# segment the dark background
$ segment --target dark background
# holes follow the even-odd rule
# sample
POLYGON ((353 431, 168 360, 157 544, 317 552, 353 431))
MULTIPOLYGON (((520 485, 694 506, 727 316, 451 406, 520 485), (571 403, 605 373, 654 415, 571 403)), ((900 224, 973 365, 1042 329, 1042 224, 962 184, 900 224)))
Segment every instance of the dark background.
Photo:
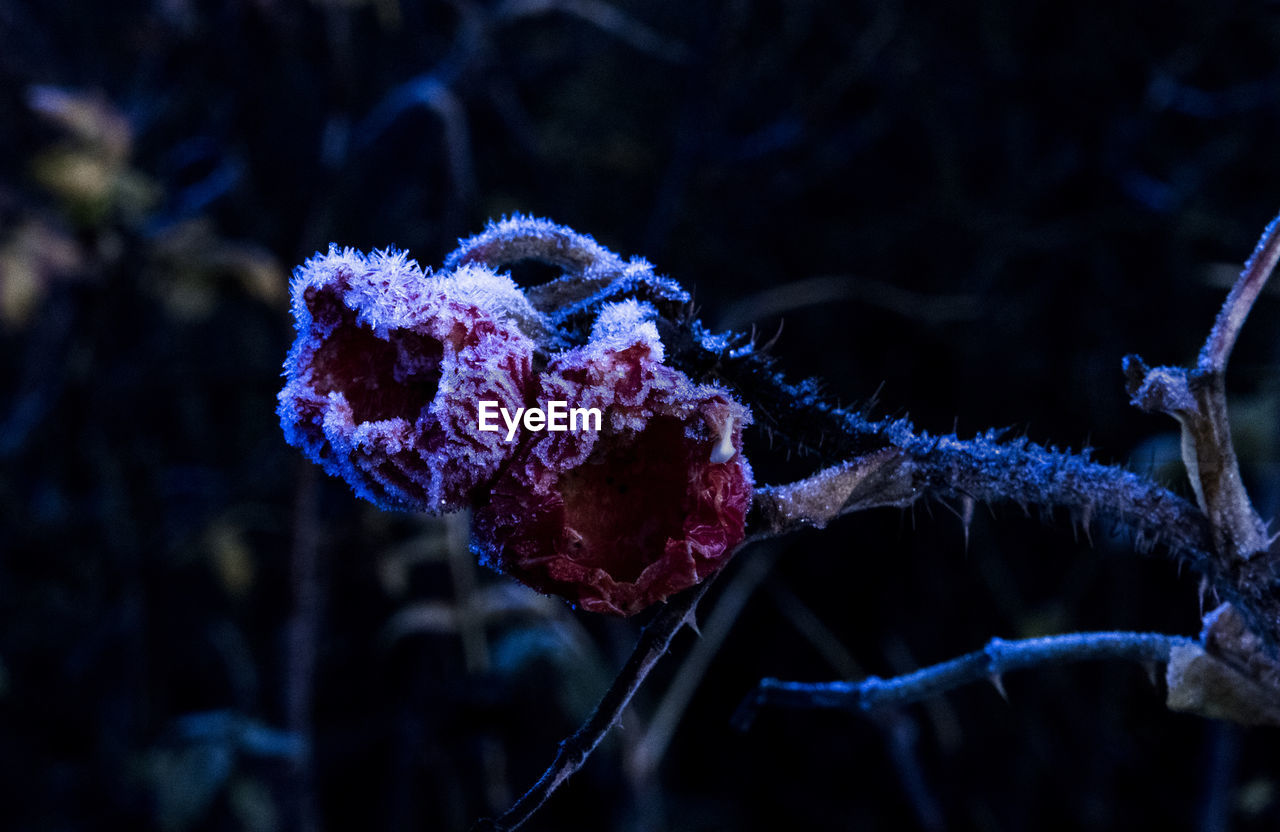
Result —
MULTIPOLYGON (((1100 458, 1178 476, 1172 423, 1128 408, 1118 362, 1129 351, 1161 364, 1191 362, 1231 279, 1280 203, 1280 7, 1273 3, 1046 3, 686 2, 442 3, 413 0, 163 0, 105 3, 0 1, 0 815, 16 830, 461 829, 529 785, 620 666, 641 622, 597 619, 522 591, 465 556, 465 523, 387 514, 359 501, 284 444, 272 409, 292 328, 287 312, 287 271, 326 244, 407 247, 425 266, 505 211, 545 215, 649 260, 694 291, 707 323, 782 332, 774 352, 793 376, 819 375, 833 397, 912 417, 931 432, 1009 426, 1047 444, 1095 447, 1100 458)), ((985 685, 876 721, 833 712, 764 712, 749 733, 732 731, 729 716, 758 679, 900 673, 1004 639, 1100 627, 1195 633, 1199 579, 1096 523, 1089 541, 1066 521, 1003 505, 977 514, 968 541, 946 505, 872 513, 742 553, 704 607, 704 621, 730 592, 746 601, 711 660, 658 767, 646 777, 634 762, 695 640, 684 635, 619 731, 529 827, 533 829, 1274 829, 1280 817, 1275 729, 1237 730, 1164 710, 1162 687, 1136 666, 1080 665, 1010 675, 1007 702, 985 685), (748 562, 773 561, 753 593, 748 562)), ((1264 294, 1232 361, 1230 381, 1244 472, 1263 516, 1280 510, 1276 447, 1280 383, 1276 299, 1264 294)), ((749 434, 747 451, 762 483, 803 475, 814 463, 749 434)))

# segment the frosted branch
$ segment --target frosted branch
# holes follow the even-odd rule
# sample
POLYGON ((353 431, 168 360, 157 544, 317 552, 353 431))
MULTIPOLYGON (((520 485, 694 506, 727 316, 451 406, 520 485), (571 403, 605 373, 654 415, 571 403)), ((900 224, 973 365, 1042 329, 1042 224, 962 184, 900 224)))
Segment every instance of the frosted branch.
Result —
POLYGON ((1117 659, 1146 663, 1167 663, 1175 646, 1195 644, 1190 638, 1169 635, 1127 632, 1090 632, 1014 641, 993 639, 981 650, 901 676, 886 680, 872 676, 857 682, 841 681, 818 683, 791 682, 765 678, 743 704, 735 718, 735 724, 744 729, 749 726, 759 708, 766 706, 801 708, 834 708, 866 712, 885 706, 900 706, 937 696, 957 687, 979 681, 988 681, 1000 686, 1002 676, 1007 672, 1040 666, 1106 659, 1117 659))

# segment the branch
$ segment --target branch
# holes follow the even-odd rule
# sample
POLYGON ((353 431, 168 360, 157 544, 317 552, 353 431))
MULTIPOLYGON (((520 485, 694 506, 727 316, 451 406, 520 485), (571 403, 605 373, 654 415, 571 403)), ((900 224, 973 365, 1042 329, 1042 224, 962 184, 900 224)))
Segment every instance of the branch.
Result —
POLYGON ((1025 440, 1002 443, 993 431, 965 440, 952 436, 938 437, 916 436, 900 425, 895 427, 895 445, 871 452, 791 484, 761 488, 756 491, 749 533, 752 539, 777 536, 805 527, 821 528, 838 516, 882 506, 906 507, 922 498, 959 499, 963 505, 962 518, 970 517, 974 502, 1012 501, 1019 504, 1066 509, 1086 530, 1094 517, 1109 516, 1136 531, 1140 546, 1161 543, 1203 570, 1212 550, 1210 528, 1202 514, 1186 500, 1124 469, 1092 462, 1086 451, 1078 454, 1040 446, 1025 440))
POLYGON ((906 419, 875 421, 827 403, 815 383, 788 384, 767 356, 724 339, 715 342, 696 322, 688 322, 678 354, 703 372, 728 377, 749 397, 765 430, 799 449, 818 447, 828 458, 834 453, 848 460, 801 482, 760 490, 750 532, 757 537, 781 534, 803 525, 821 527, 836 516, 880 505, 906 506, 925 496, 959 499, 968 518, 976 501, 1007 500, 1051 509, 1064 508, 1086 527, 1094 516, 1111 516, 1136 532, 1139 545, 1162 542, 1206 575, 1222 598, 1235 604, 1272 651, 1280 645, 1280 553, 1267 552, 1272 542, 1242 483, 1227 416, 1225 376, 1227 361, 1247 314, 1280 259, 1280 217, 1269 226, 1219 313, 1194 368, 1148 367, 1138 356, 1126 356, 1123 366, 1132 403, 1146 411, 1167 413, 1177 419, 1182 429, 1182 454, 1199 509, 1176 495, 1122 469, 1093 462, 1087 452, 1076 454, 1020 440, 1006 441, 994 430, 967 440, 918 434, 906 419))
POLYGON ((561 743, 554 760, 535 784, 506 812, 496 819, 483 819, 473 826, 472 832, 509 832, 522 826, 562 784, 580 769, 603 738, 620 719, 621 715, 660 658, 665 654, 674 636, 687 624, 692 624, 697 605, 713 581, 715 575, 669 602, 644 629, 630 657, 596 708, 579 729, 561 743))
POLYGON ((1219 313, 1194 368, 1168 367, 1149 368, 1138 356, 1126 356, 1123 364, 1132 403, 1145 411, 1167 413, 1179 422, 1182 438, 1182 457, 1199 505, 1211 528, 1211 555, 1204 570, 1223 597, 1237 605, 1251 629, 1261 636, 1273 655, 1280 643, 1280 554, 1269 552, 1271 540, 1242 483, 1228 419, 1225 383, 1226 363, 1250 309, 1280 260, 1280 217, 1268 226, 1219 313))
POLYGON ((481 263, 495 269, 529 259, 559 267, 570 277, 580 280, 585 276, 599 274, 613 276, 625 269, 625 261, 615 253, 603 247, 590 236, 539 218, 517 214, 499 221, 491 221, 483 232, 459 241, 458 247, 446 257, 443 266, 448 271, 472 263, 481 263))
POLYGON ((525 290, 525 295, 534 308, 546 315, 557 331, 549 335, 556 348, 583 343, 601 306, 607 302, 632 299, 651 303, 665 316, 675 319, 688 305, 692 298, 676 281, 656 275, 651 264, 641 258, 623 259, 597 242, 590 236, 546 220, 519 214, 496 221, 491 221, 483 232, 460 241, 458 248, 445 259, 444 268, 452 270, 471 264, 481 264, 496 270, 529 259, 563 270, 563 276, 525 290))
POLYGON ((1215 553, 1221 560, 1248 559, 1270 546, 1264 523, 1255 511, 1241 481, 1227 413, 1225 374, 1228 358, 1250 309, 1280 259, 1280 217, 1268 226, 1219 313, 1194 368, 1168 367, 1149 368, 1137 355, 1124 358, 1127 387, 1134 405, 1148 412, 1162 412, 1174 417, 1181 426, 1183 459, 1198 502, 1213 528, 1215 553))
POLYGON ((1167 663, 1174 647, 1195 644, 1186 637, 1130 632, 1092 632, 1014 641, 992 639, 982 650, 902 676, 887 680, 872 676, 858 682, 841 681, 821 683, 787 682, 766 678, 745 701, 734 718, 735 725, 744 730, 749 727, 758 709, 765 705, 804 708, 838 708, 864 712, 890 705, 904 705, 939 695, 956 687, 978 681, 991 681, 1000 689, 1000 678, 1007 672, 1041 665, 1105 659, 1119 659, 1147 663, 1167 663))
POLYGON ((1254 252, 1246 263, 1240 277, 1234 285, 1217 317, 1198 359, 1197 369, 1202 372, 1225 373, 1227 361, 1241 329, 1255 301, 1280 260, 1280 217, 1276 217, 1266 228, 1254 252))

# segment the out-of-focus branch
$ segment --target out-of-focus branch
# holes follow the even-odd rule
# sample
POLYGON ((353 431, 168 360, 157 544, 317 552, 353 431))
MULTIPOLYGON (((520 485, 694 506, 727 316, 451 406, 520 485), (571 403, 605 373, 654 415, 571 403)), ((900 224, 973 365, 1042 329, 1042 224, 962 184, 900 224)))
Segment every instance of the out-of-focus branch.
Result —
POLYGON ((314 466, 306 465, 298 471, 295 493, 294 537, 290 568, 293 587, 293 609, 288 624, 288 653, 286 659, 286 680, 285 684, 287 724, 290 734, 300 740, 296 755, 292 761, 292 809, 291 828, 301 832, 310 832, 318 828, 315 806, 312 715, 314 681, 323 596, 323 584, 320 576, 318 555, 319 543, 319 486, 314 466))
POLYGON ((760 551, 740 566, 718 597, 717 601, 700 630, 700 636, 667 689, 646 730, 631 752, 627 764, 631 774, 638 782, 652 776, 666 752, 681 718, 706 671, 748 601, 772 569, 777 553, 760 551))
POLYGON ((500 21, 512 21, 526 17, 558 12, 578 18, 640 51, 669 63, 683 63, 692 59, 692 52, 683 43, 663 35, 613 5, 595 0, 506 0, 495 9, 494 18, 500 21))

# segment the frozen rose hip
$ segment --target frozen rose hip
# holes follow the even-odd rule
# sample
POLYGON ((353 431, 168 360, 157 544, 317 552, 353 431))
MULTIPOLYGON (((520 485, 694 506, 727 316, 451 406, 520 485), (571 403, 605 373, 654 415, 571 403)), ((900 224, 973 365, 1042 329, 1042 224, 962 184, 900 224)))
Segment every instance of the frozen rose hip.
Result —
POLYGON ((298 335, 285 364, 286 385, 279 396, 278 412, 287 438, 331 474, 344 478, 357 494, 384 507, 440 512, 465 507, 475 490, 490 481, 514 449, 499 434, 478 431, 478 401, 488 399, 512 408, 522 406, 532 379, 533 342, 519 326, 536 327, 539 319, 510 280, 478 265, 437 276, 426 274, 402 253, 387 251, 366 256, 352 250, 333 248, 297 269, 292 285, 293 309, 298 335))
POLYGON ((627 302, 603 310, 587 345, 559 356, 541 376, 538 401, 565 400, 577 407, 598 407, 603 414, 603 430, 538 434, 526 445, 477 511, 475 542, 486 562, 539 590, 568 598, 588 610, 627 616, 697 583, 722 567, 742 538, 752 490, 751 470, 741 454, 741 428, 750 419, 746 408, 719 387, 693 384, 682 372, 662 364, 662 347, 642 305, 627 302))

